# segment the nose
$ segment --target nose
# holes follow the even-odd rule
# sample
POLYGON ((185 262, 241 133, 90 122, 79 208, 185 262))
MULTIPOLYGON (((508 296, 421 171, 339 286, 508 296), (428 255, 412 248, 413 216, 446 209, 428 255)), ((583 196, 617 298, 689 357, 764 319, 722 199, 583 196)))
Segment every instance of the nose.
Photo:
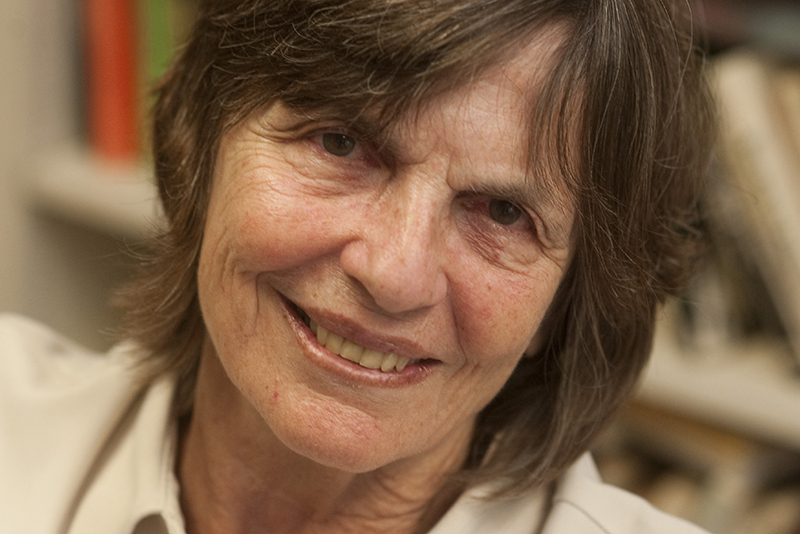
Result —
POLYGON ((395 314, 429 308, 442 301, 447 293, 447 277, 442 267, 445 241, 445 195, 433 185, 409 180, 403 183, 399 180, 383 192, 380 202, 366 209, 362 228, 358 237, 347 244, 341 253, 341 263, 345 273, 359 282, 366 290, 380 309, 395 314))

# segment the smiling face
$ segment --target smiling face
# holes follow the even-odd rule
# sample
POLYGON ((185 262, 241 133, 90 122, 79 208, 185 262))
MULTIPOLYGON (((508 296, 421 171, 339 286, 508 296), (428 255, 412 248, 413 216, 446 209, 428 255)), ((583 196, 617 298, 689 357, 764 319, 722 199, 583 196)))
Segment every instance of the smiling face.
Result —
POLYGON ((218 359, 239 405, 290 449, 319 463, 358 473, 446 448, 465 450, 478 412, 497 394, 532 340, 568 265, 573 215, 565 194, 533 185, 526 165, 528 98, 553 44, 544 39, 465 87, 433 101, 411 117, 402 118, 377 138, 368 134, 369 128, 332 113, 299 113, 277 103, 246 120, 222 139, 198 272, 200 302, 209 336, 203 357, 218 359))

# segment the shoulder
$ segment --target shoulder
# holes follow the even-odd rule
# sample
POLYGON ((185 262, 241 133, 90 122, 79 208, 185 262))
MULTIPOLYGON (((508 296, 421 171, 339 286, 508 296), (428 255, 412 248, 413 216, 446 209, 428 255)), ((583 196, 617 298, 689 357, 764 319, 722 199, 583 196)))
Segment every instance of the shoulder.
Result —
POLYGON ((19 316, 2 314, 0 318, 0 421, 11 422, 18 420, 25 425, 22 430, 45 426, 58 426, 57 422, 67 411, 71 415, 91 417, 91 415, 102 411, 99 407, 112 405, 127 399, 135 381, 135 362, 132 347, 121 345, 104 354, 89 350, 34 321, 19 316))
POLYGON ((69 340, 43 325, 25 317, 7 314, 0 314, 0 378, 4 383, 3 391, 10 391, 22 386, 49 388, 70 387, 92 379, 120 362, 113 358, 106 358, 69 340))
POLYGON ((534 489, 513 498, 500 500, 487 499, 492 489, 490 485, 472 488, 459 499, 429 534, 482 534, 486 532, 509 534, 529 534, 534 531, 547 534, 708 534, 700 528, 656 509, 643 499, 602 482, 590 455, 586 454, 560 477, 552 491, 542 488, 534 489))
POLYGON ((708 534, 704 530, 688 522, 657 510, 642 498, 602 482, 590 456, 586 455, 562 476, 553 500, 552 508, 543 534, 563 534, 576 532, 598 534, 708 534))
POLYGON ((72 499, 101 447, 131 404, 139 389, 136 384, 132 357, 124 347, 118 347, 106 354, 98 354, 70 341, 46 327, 28 319, 11 315, 0 315, 0 501, 7 507, 0 506, 0 532, 55 532, 59 521, 69 508, 72 499))
POLYGON ((133 345, 120 345, 103 354, 86 349, 38 323, 18 316, 0 315, 0 504, 0 532, 60 532, 66 519, 74 512, 73 507, 86 487, 87 477, 96 473, 100 460, 110 454, 109 445, 118 442, 111 438, 120 435, 128 413, 141 403, 143 387, 138 378, 133 345))
MULTIPOLYGON (((71 422, 87 425, 107 419, 117 406, 125 405, 137 387, 133 346, 120 345, 104 354, 89 350, 34 321, 19 316, 0 314, 0 420, 6 428, 15 427, 17 432, 0 433, 0 447, 29 434, 43 435, 64 430, 65 415, 69 414, 71 422)), ((73 431, 79 427, 71 426, 73 431)))

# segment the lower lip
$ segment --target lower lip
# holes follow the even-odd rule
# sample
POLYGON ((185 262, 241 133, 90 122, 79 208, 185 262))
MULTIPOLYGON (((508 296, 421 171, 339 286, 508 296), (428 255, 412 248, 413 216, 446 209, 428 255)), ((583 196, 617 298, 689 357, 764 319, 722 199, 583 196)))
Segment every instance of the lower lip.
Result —
POLYGON ((425 380, 431 373, 437 362, 427 361, 410 364, 401 372, 392 371, 386 372, 366 368, 359 365, 331 352, 317 342, 316 337, 310 329, 291 308, 288 302, 283 299, 284 312, 304 354, 317 365, 327 371, 351 382, 367 386, 392 387, 404 387, 416 384, 425 380))

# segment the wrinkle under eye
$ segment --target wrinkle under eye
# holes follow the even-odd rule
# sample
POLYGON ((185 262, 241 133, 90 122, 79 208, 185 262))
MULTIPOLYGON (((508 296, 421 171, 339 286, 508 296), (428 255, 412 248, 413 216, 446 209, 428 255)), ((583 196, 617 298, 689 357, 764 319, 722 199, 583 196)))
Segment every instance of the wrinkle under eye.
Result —
POLYGON ((521 209, 509 201, 498 199, 494 199, 489 202, 489 214, 492 219, 499 224, 506 226, 514 224, 522 217, 523 213, 521 209))
POLYGON ((322 145, 325 150, 331 154, 336 156, 343 157, 350 155, 355 150, 356 144, 356 140, 352 137, 344 134, 332 132, 322 134, 322 145))

